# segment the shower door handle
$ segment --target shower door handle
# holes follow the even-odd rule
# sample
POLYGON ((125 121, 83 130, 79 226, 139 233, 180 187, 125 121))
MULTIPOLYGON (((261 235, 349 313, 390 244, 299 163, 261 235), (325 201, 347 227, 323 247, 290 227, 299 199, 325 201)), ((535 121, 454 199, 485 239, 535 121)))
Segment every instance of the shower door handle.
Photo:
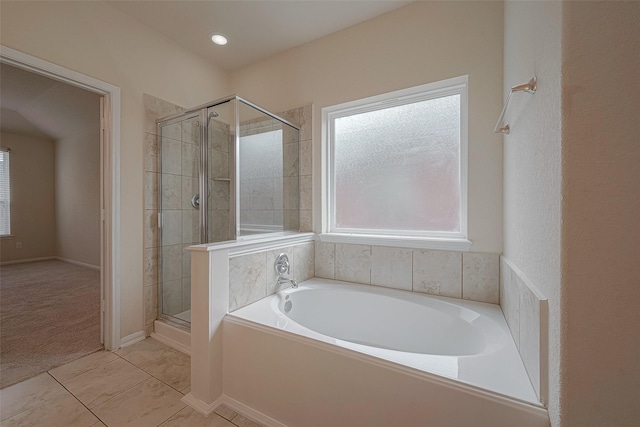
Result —
POLYGON ((200 198, 199 194, 195 194, 191 199, 191 204, 193 208, 198 209, 199 209, 200 205, 200 198))

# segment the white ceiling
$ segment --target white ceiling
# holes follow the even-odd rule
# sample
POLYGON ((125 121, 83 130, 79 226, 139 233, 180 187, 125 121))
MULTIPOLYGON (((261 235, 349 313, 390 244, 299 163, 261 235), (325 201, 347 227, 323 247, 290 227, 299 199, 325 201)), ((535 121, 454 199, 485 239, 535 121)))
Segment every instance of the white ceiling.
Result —
POLYGON ((206 58, 226 70, 231 71, 300 45, 375 17, 408 4, 413 1, 395 0, 378 1, 362 0, 321 1, 315 0, 277 1, 270 0, 254 1, 237 0, 233 1, 200 1, 184 0, 162 1, 129 0, 125 1, 108 1, 109 4, 190 50, 206 58), (215 46, 208 37, 211 32, 221 33, 230 40, 226 46, 215 46))
POLYGON ((99 95, 49 78, 5 64, 0 64, 0 129, 5 132, 54 140, 62 139, 74 134, 82 134, 98 128, 99 124, 99 95))

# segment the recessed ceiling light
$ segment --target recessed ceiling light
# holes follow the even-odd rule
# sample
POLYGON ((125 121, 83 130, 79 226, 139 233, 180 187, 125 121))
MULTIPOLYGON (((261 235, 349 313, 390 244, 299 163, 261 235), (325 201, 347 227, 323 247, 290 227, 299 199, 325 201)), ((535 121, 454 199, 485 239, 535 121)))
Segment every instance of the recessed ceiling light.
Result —
POLYGON ((212 34, 211 37, 212 42, 218 45, 226 45, 228 41, 226 37, 220 34, 212 34))

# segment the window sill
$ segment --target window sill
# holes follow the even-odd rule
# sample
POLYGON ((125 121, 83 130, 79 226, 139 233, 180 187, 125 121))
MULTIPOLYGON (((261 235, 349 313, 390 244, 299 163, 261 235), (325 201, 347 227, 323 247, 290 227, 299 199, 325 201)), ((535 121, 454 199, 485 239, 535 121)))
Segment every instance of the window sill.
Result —
POLYGON ((331 243, 340 243, 370 245, 418 249, 428 249, 467 252, 470 250, 472 242, 464 238, 438 238, 398 236, 374 235, 362 235, 331 233, 324 233, 319 235, 320 241, 331 243))
POLYGON ((14 236, 10 234, 8 235, 0 235, 0 239, 4 240, 5 239, 13 239, 14 236))

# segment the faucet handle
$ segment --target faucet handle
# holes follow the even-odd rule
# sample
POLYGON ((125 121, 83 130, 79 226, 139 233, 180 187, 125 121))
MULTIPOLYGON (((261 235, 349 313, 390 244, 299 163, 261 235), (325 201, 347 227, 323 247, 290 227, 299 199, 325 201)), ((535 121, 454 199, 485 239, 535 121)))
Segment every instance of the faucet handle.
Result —
POLYGON ((289 273, 290 265, 288 258, 288 257, 285 253, 281 253, 276 259, 274 263, 274 268, 276 272, 279 276, 281 276, 287 273, 289 273))

